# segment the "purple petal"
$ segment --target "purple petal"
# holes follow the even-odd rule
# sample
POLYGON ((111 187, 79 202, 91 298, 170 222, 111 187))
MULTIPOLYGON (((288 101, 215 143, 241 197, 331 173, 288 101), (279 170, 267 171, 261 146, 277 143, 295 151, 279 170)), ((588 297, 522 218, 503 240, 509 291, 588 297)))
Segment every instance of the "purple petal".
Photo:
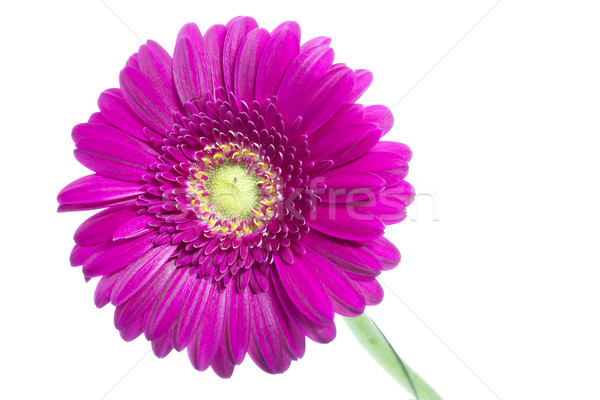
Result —
POLYGON ((290 64, 299 53, 300 43, 300 28, 298 24, 294 22, 285 22, 272 31, 271 37, 265 47, 261 57, 258 69, 256 81, 256 99, 261 103, 266 99, 274 96, 284 75, 290 64))
POLYGON ((266 44, 270 37, 268 31, 264 29, 255 29, 247 34, 240 46, 237 57, 234 77, 235 83, 235 93, 238 99, 244 101, 249 104, 254 100, 255 92, 257 70, 261 55, 266 44))
POLYGON ((372 201, 368 201, 367 204, 362 205, 357 205, 361 211, 368 212, 387 225, 388 225, 400 222, 406 218, 406 206, 397 196, 391 195, 386 195, 385 192, 375 194, 372 201))
POLYGON ((111 303, 115 305, 121 304, 140 290, 158 271, 162 269, 175 250, 177 246, 170 244, 166 244, 161 246, 155 247, 128 266, 115 285, 111 297, 111 303))
POLYGON ((225 84, 225 88, 228 93, 234 91, 235 73, 235 68, 238 52, 243 40, 251 30, 258 28, 258 25, 254 19, 250 17, 240 17, 232 21, 231 25, 228 24, 227 31, 224 41, 223 50, 223 75, 225 84))
POLYGON ((225 84, 223 74, 223 50, 224 42, 227 31, 226 27, 223 25, 212 25, 205 33, 203 38, 211 65, 211 69, 213 85, 213 89, 220 87, 225 87, 225 84))
POLYGON ((318 343, 329 343, 336 337, 336 330, 335 323, 332 322, 328 325, 323 326, 323 325, 316 323, 303 315, 289 297, 279 278, 275 277, 275 274, 271 274, 271 280, 270 287, 274 287, 276 290, 278 300, 285 310, 286 315, 293 319, 300 331, 312 340, 318 343))
POLYGON ((310 227, 328 235, 341 239, 361 241, 375 239, 382 235, 384 231, 384 224, 376 218, 350 205, 338 205, 334 204, 320 203, 311 217, 308 222, 310 227))
POLYGON ((172 126, 174 121, 173 115, 177 110, 173 108, 173 105, 165 98, 161 94, 148 77, 141 72, 132 68, 127 67, 120 72, 120 84, 124 98, 130 106, 135 112, 146 124, 157 132, 162 134, 172 126))
POLYGON ((236 290, 235 285, 230 284, 228 288, 228 298, 226 310, 225 328, 223 340, 224 349, 232 363, 239 365, 243 360, 248 348, 250 333, 250 309, 249 290, 245 289, 240 292, 236 290))
POLYGON ((211 290, 207 304, 204 310, 195 336, 188 346, 188 356, 193 366, 198 370, 202 371, 208 368, 212 362, 222 337, 226 300, 225 294, 219 292, 216 288, 211 290))
POLYGON ((223 346, 220 346, 217 352, 214 357, 211 367, 216 374, 220 377, 226 379, 230 378, 232 376, 234 369, 234 365, 228 358, 225 354, 224 349, 223 351, 223 346))
POLYGON ((322 36, 320 36, 311 39, 304 43, 300 48, 300 53, 301 53, 312 47, 323 45, 324 45, 328 46, 331 42, 331 38, 322 36))
POLYGON ((373 149, 374 151, 381 152, 386 152, 400 155, 406 162, 410 161, 412 157, 412 153, 409 147, 402 143, 396 142, 384 141, 380 141, 373 149))
POLYGON ((130 56, 125 65, 127 67, 133 68, 139 70, 138 55, 138 53, 135 53, 130 56))
POLYGON ((213 286, 207 279, 199 279, 193 288, 184 307, 186 311, 180 315, 173 328, 173 343, 176 350, 181 351, 188 345, 196 334, 197 328, 205 308, 210 297, 213 286))
POLYGON ((318 267, 315 271, 318 271, 321 282, 330 296, 334 311, 338 314, 346 316, 354 317, 363 313, 366 304, 362 294, 339 267, 310 248, 306 248, 307 254, 318 267))
POLYGON ((103 275, 119 270, 123 268, 141 256, 146 252, 152 248, 152 241, 154 238, 154 234, 148 234, 137 238, 124 240, 116 242, 110 242, 90 256, 83 264, 83 271, 85 275, 91 277, 103 275))
POLYGON ((145 124, 142 120, 132 109, 127 103, 120 89, 108 89, 101 94, 98 100, 98 106, 103 116, 114 126, 140 140, 147 141, 147 139, 143 132, 145 124))
POLYGON ((148 149, 141 143, 127 143, 120 141, 112 140, 105 138, 95 137, 97 138, 83 138, 77 141, 77 149, 74 151, 75 157, 80 163, 101 175, 116 179, 134 181, 140 181, 142 176, 150 171, 147 170, 151 164, 157 161, 157 154, 152 150, 148 149))
POLYGON ((92 123, 106 125, 111 125, 111 122, 107 119, 99 112, 94 112, 96 113, 92 113, 88 119, 88 123, 92 123))
POLYGON ((142 214, 144 215, 137 216, 122 224, 114 231, 113 240, 126 239, 136 237, 151 231, 153 229, 148 224, 152 221, 156 221, 156 216, 149 214, 142 214))
POLYGON ((103 276, 98 283, 95 290, 94 297, 94 301, 95 305, 99 308, 103 307, 110 302, 110 296, 113 288, 116 281, 119 277, 123 271, 116 271, 116 272, 103 276))
POLYGON ((90 245, 97 244, 112 238, 114 232, 123 224, 132 219, 136 218, 137 212, 137 207, 132 205, 125 206, 115 206, 99 212, 90 217, 79 226, 74 235, 74 239, 77 244, 84 245, 90 245))
POLYGON ((249 354, 258 366, 267 372, 274 373, 279 373, 285 371, 286 364, 285 359, 288 357, 284 355, 278 326, 279 322, 272 309, 272 304, 269 297, 266 292, 262 292, 249 297, 250 305, 251 321, 252 339, 249 348, 249 354))
POLYGON ((383 236, 372 241, 363 242, 365 249, 378 259, 381 264, 383 270, 389 270, 395 268, 399 263, 401 259, 400 253, 396 246, 383 236))
POLYGON ((296 360, 304 356, 305 350, 305 336, 297 327, 285 310, 279 299, 275 290, 271 284, 266 292, 269 295, 272 306, 273 315, 278 319, 278 324, 284 352, 293 360, 296 360))
POLYGON ((382 130, 382 136, 389 132, 393 126, 394 122, 393 115, 388 107, 381 105, 373 105, 365 108, 364 121, 378 124, 382 130))
POLYGON ((306 108, 301 114, 303 118, 300 130, 302 134, 310 135, 330 119, 341 107, 350 93, 354 85, 354 74, 352 70, 346 67, 332 67, 321 79, 317 85, 317 89, 311 95, 306 98, 306 108))
POLYGON ((59 212, 84 210, 102 208, 121 203, 136 197, 143 193, 141 185, 137 183, 121 181, 94 174, 80 178, 63 188, 58 195, 57 199, 60 205, 58 209, 59 212))
POLYGON ((76 125, 73 129, 71 136, 76 145, 78 144, 81 139, 94 138, 102 138, 132 146, 144 151, 154 154, 157 153, 145 143, 119 129, 112 126, 100 123, 89 122, 76 125))
POLYGON ((310 135, 311 140, 316 141, 324 140, 331 132, 339 130, 346 126, 353 125, 362 121, 364 117, 364 107, 359 104, 343 104, 340 108, 326 123, 310 135))
POLYGON ((318 88, 319 81, 332 65, 334 57, 334 53, 332 49, 327 46, 318 46, 310 48, 304 52, 299 54, 292 62, 282 79, 277 92, 277 97, 280 102, 280 110, 286 123, 290 123, 295 120, 298 116, 303 116, 303 112, 310 106, 307 102, 318 88))
POLYGON ((156 42, 149 40, 145 45, 141 46, 138 54, 139 70, 143 73, 152 81, 162 95, 171 105, 175 110, 178 106, 178 98, 173 80, 172 59, 170 55, 156 42))
POLYGON ((166 284, 164 290, 158 297, 156 302, 148 315, 145 327, 146 336, 148 340, 156 340, 164 336, 173 325, 175 321, 183 309, 184 304, 188 297, 190 289, 196 284, 199 278, 190 275, 186 268, 180 268, 171 278, 166 284))
POLYGON ((128 300, 117 306, 115 310, 114 319, 115 327, 121 331, 128 328, 131 324, 136 323, 141 318, 142 330, 148 311, 156 301, 158 295, 176 270, 176 266, 174 262, 169 262, 139 291, 137 295, 133 296, 128 300))
POLYGON ((73 248, 70 255, 70 263, 73 267, 82 265, 90 256, 103 247, 104 243, 100 244, 87 246, 76 244, 73 248))
POLYGON ((346 100, 347 103, 353 103, 357 101, 361 97, 371 84, 373 80, 373 76, 371 72, 367 70, 363 69, 355 70, 355 83, 353 88, 351 92, 346 100))
POLYGON ((371 123, 360 123, 346 126, 331 133, 319 141, 314 135, 309 138, 309 145, 311 149, 311 158, 315 160, 332 160, 336 164, 344 164, 362 155, 374 146, 378 141, 381 135, 381 131, 378 125, 371 123))
POLYGON ((137 319, 123 327, 122 329, 119 329, 120 337, 127 342, 131 341, 135 339, 140 336, 143 332, 143 315, 139 315, 137 319))
POLYGON ((155 355, 159 358, 163 358, 167 356, 171 352, 173 348, 171 341, 171 337, 169 334, 165 334, 162 338, 156 339, 151 342, 152 349, 155 355))
POLYGON ((407 155, 402 153, 393 153, 389 151, 385 151, 378 149, 379 143, 369 151, 355 160, 339 168, 340 170, 345 169, 359 169, 363 171, 373 173, 379 176, 386 181, 386 187, 398 185, 404 178, 408 172, 408 163, 406 160, 407 155))
POLYGON ((384 295, 383 289, 376 279, 372 279, 367 281, 358 280, 354 280, 355 285, 361 292, 364 298, 367 305, 371 306, 380 304, 383 299, 384 295))
POLYGON ((279 278, 288 295, 300 312, 309 319, 321 325, 329 325, 333 320, 334 314, 330 299, 318 278, 317 272, 315 270, 316 266, 313 259, 306 255, 299 257, 295 257, 294 265, 286 264, 275 252, 274 257, 279 278))
POLYGON ((212 93, 213 89, 212 78, 211 63, 201 34, 197 26, 193 23, 189 23, 180 30, 176 44, 174 53, 173 66, 173 71, 175 83, 182 105, 194 99, 202 98, 208 93, 212 93))
POLYGON ((415 196, 415 191, 412 185, 405 181, 400 181, 396 186, 386 188, 382 194, 394 197, 402 202, 406 206, 410 205, 413 201, 415 196))
POLYGON ((374 174, 367 172, 363 172, 341 167, 340 169, 332 170, 317 178, 313 182, 323 182, 327 187, 324 193, 318 193, 321 201, 329 203, 350 203, 372 197, 376 193, 380 192, 385 184, 385 180, 374 174))
POLYGON ((302 240, 305 245, 315 250, 333 262, 341 268, 352 273, 360 276, 371 277, 379 275, 382 268, 379 257, 373 255, 371 251, 356 242, 337 239, 323 234, 315 230, 312 230, 302 236, 302 240))

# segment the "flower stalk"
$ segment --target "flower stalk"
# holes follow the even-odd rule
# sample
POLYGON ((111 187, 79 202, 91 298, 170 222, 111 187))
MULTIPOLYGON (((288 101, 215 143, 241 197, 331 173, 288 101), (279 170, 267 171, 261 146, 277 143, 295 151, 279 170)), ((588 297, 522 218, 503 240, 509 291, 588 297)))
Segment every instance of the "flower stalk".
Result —
POLYGON ((410 393, 414 396, 415 400, 443 400, 429 384, 428 384, 400 358, 382 332, 365 312, 359 316, 351 318, 347 317, 342 317, 359 342, 382 368, 410 393))

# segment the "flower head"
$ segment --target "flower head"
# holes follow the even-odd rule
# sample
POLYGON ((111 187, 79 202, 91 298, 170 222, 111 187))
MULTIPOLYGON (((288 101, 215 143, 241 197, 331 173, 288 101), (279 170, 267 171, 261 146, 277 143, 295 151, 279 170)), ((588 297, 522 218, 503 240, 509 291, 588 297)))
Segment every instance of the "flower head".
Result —
POLYGON ((116 306, 115 325, 127 342, 144 333, 158 357, 187 348, 192 365, 201 371, 211 366, 221 377, 229 377, 247 353, 262 370, 280 374, 305 353, 305 337, 324 344, 335 337, 334 313, 353 317, 382 300, 383 292, 375 277, 398 264, 399 251, 383 236, 385 225, 401 221, 415 193, 404 179, 411 153, 404 144, 379 140, 393 125, 391 113, 385 106, 364 106, 355 103, 372 81, 370 72, 335 64, 329 38, 317 37, 300 45, 300 27, 294 22, 284 22, 270 33, 248 17, 236 17, 225 26, 216 24, 202 35, 195 24, 187 24, 179 33, 173 57, 151 40, 129 59, 120 76, 120 88, 103 91, 98 102, 100 111, 73 129, 76 159, 95 173, 70 183, 58 194, 59 211, 104 209, 85 221, 76 232, 71 264, 82 265, 85 279, 100 277, 94 299, 98 308, 110 303, 116 306))

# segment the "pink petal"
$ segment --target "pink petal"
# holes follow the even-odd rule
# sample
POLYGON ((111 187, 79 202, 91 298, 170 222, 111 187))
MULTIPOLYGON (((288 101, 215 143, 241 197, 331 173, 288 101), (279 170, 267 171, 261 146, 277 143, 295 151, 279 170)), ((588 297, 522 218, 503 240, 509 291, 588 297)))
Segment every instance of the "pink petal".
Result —
POLYGON ((110 302, 110 296, 113 288, 116 281, 121 274, 122 270, 103 276, 98 283, 95 290, 94 297, 94 301, 95 305, 99 308, 103 307, 110 302))
POLYGON ((149 40, 145 45, 141 46, 138 55, 139 68, 142 73, 149 77, 159 90, 159 91, 171 104, 174 109, 178 107, 178 98, 175 87, 173 78, 172 59, 170 55, 156 42, 149 40))
POLYGON ((224 40, 223 51, 223 76, 227 93, 234 91, 235 73, 235 68, 238 52, 243 40, 251 30, 258 28, 258 25, 254 19, 250 17, 239 17, 227 26, 227 32, 224 40))
POLYGON ((153 163, 157 161, 156 154, 153 150, 147 149, 140 142, 139 145, 120 141, 116 141, 104 138, 82 138, 77 143, 77 149, 74 151, 75 157, 80 163, 92 170, 104 176, 116 179, 134 181, 140 181, 142 176, 149 172, 149 166, 153 163))
POLYGON ((272 31, 270 40, 267 43, 261 57, 258 69, 256 81, 256 99, 261 103, 266 99, 274 96, 277 92, 280 82, 293 59, 299 54, 300 42, 300 28, 298 24, 294 22, 285 22, 272 31))
POLYGON ((275 252, 274 257, 279 278, 288 295, 300 312, 307 318, 321 325, 329 325, 333 320, 334 314, 330 299, 322 285, 315 270, 318 266, 310 256, 305 255, 300 257, 295 257, 294 265, 286 264, 275 252))
POLYGON ((381 286, 376 279, 373 279, 365 281, 359 280, 354 280, 354 284, 361 292, 364 298, 367 305, 371 306, 380 304, 383 299, 384 294, 383 290, 381 286))
POLYGON ((201 34, 197 26, 193 23, 189 23, 182 28, 179 33, 174 52, 173 67, 173 71, 175 83, 182 105, 194 99, 202 98, 208 93, 212 93, 213 89, 212 78, 211 63, 201 34))
POLYGON ((330 324, 324 326, 313 321, 303 315, 289 297, 279 278, 274 276, 276 274, 270 274, 271 278, 271 282, 269 286, 275 288, 277 296, 279 302, 285 310, 286 315, 296 323, 299 330, 309 338, 318 343, 329 343, 336 337, 336 330, 335 323, 331 322, 330 324))
POLYGON ((169 243, 164 245, 153 248, 126 268, 123 274, 116 283, 111 296, 111 303, 115 305, 119 305, 128 299, 136 293, 157 273, 162 269, 175 250, 177 246, 169 243))
POLYGON ((167 333, 162 338, 156 339, 151 342, 152 349, 155 355, 159 358, 163 358, 167 356, 171 352, 173 348, 171 341, 171 335, 167 333))
POLYGON ((315 230, 312 230, 302 236, 302 240, 305 245, 315 250, 333 262, 341 268, 354 274, 360 276, 371 277, 379 275, 382 268, 379 257, 373 255, 371 251, 357 242, 338 239, 323 234, 315 230))
POLYGON ((103 247, 106 244, 103 243, 95 245, 89 245, 87 246, 76 244, 73 248, 70 255, 70 263, 73 267, 82 265, 90 256, 103 247))
POLYGON ((136 295, 116 307, 114 317, 115 327, 120 330, 128 329, 130 325, 136 323, 141 319, 140 323, 143 327, 147 313, 156 301, 157 297, 176 269, 175 263, 171 262, 165 265, 136 295))
POLYGON ((278 326, 279 322, 272 310, 272 304, 269 297, 264 291, 249 297, 251 318, 252 338, 249 349, 249 354, 258 366, 267 372, 274 373, 282 372, 287 369, 285 359, 288 357, 284 355, 278 326))
POLYGON ((297 56, 293 61, 283 77, 277 92, 277 97, 280 102, 280 110, 286 123, 291 123, 299 116, 303 116, 303 112, 311 105, 307 103, 318 88, 319 81, 332 65, 334 57, 334 53, 332 49, 327 46, 316 46, 310 48, 297 56))
POLYGON ((306 100, 306 109, 301 112, 303 119, 300 131, 303 134, 309 135, 320 127, 330 119, 341 107, 350 93, 354 85, 354 74, 352 70, 346 67, 332 67, 321 79, 317 85, 317 89, 306 100))
POLYGON ((235 93, 238 99, 244 101, 249 104, 254 100, 255 92, 257 70, 261 55, 266 44, 270 37, 268 31, 264 29, 255 29, 247 34, 240 46, 237 57, 234 77, 235 83, 235 93))
POLYGON ((154 86, 152 81, 145 75, 141 72, 132 68, 127 67, 121 71, 120 78, 120 84, 124 98, 130 106, 135 112, 146 124, 157 132, 162 134, 167 130, 171 128, 174 122, 174 113, 177 111, 169 101, 161 95, 160 91, 154 86))
POLYGON ((377 193, 381 191, 386 181, 374 174, 355 170, 347 168, 342 168, 331 170, 314 180, 320 183, 324 183, 327 187, 323 194, 319 193, 321 201, 329 203, 350 203, 372 197, 377 193))
POLYGON ((378 259, 382 266, 382 270, 389 270, 395 268, 399 263, 401 259, 400 253, 396 246, 383 236, 374 240, 365 242, 362 243, 366 249, 378 259))
POLYGON ((365 301, 361 293, 339 267, 310 248, 307 248, 307 255, 318 265, 317 269, 321 282, 329 295, 331 299, 334 311, 341 315, 353 317, 364 313, 365 301))
POLYGON ((98 100, 98 106, 103 116, 114 126, 136 138, 143 141, 148 141, 142 130, 146 125, 142 120, 127 103, 120 89, 108 89, 101 94, 98 100))
POLYGON ((210 297, 204 311, 198 327, 196 335, 188 346, 188 356, 193 366, 198 370, 202 371, 206 369, 210 366, 217 351, 222 337, 226 300, 225 294, 219 292, 216 288, 210 291, 210 297))
POLYGON ((103 275, 116 271, 123 268, 138 258, 143 254, 152 248, 152 242, 155 235, 151 233, 140 237, 116 242, 110 242, 89 257, 83 264, 83 271, 85 275, 91 277, 103 275))
POLYGON ((296 360, 302 357, 305 352, 305 336, 298 328, 287 313, 283 305, 282 305, 276 292, 271 284, 266 292, 271 300, 273 315, 277 318, 283 349, 290 359, 296 360))
POLYGON ((359 241, 376 239, 384 233, 384 224, 376 218, 369 214, 363 212, 358 208, 353 207, 350 205, 340 205, 324 203, 319 203, 308 222, 309 226, 321 232, 340 239, 353 240, 359 241))
MULTIPOLYGON (((187 312, 182 313, 179 318, 175 323, 173 329, 173 343, 176 350, 181 351, 191 342, 196 333, 201 318, 211 296, 213 285, 207 279, 198 279, 189 296, 184 307, 187 312)), ((196 276, 195 271, 192 276, 196 276)))
POLYGON ((137 214, 137 207, 133 205, 128 205, 124 206, 115 206, 99 212, 90 217, 79 226, 74 235, 75 242, 82 245, 90 245, 97 244, 112 238, 113 234, 118 227, 130 220, 136 218, 137 214))
POLYGON ((394 119, 390 109, 388 107, 381 105, 373 105, 365 108, 364 121, 378 124, 382 130, 382 136, 389 132, 393 126, 394 123, 394 119))
POLYGON ((223 74, 223 50, 224 42, 227 31, 226 27, 223 25, 212 25, 205 33, 203 38, 211 65, 211 69, 213 85, 213 91, 219 87, 225 87, 225 84, 223 74))
POLYGON ((310 39, 300 47, 300 53, 301 53, 312 47, 323 45, 324 45, 328 46, 331 42, 331 38, 321 36, 310 39))
POLYGON ((378 149, 379 143, 372 148, 372 149, 353 161, 338 168, 343 169, 359 169, 366 172, 370 172, 376 174, 386 181, 386 187, 398 185, 404 178, 408 172, 408 163, 403 153, 395 153, 378 149))
POLYGON ((211 367, 216 374, 220 377, 226 379, 230 378, 232 376, 234 369, 234 365, 228 358, 225 354, 224 349, 223 351, 223 346, 220 346, 216 353, 212 363, 211 367))
POLYGON ((149 226, 149 222, 157 220, 155 216, 150 214, 144 214, 131 219, 125 223, 121 225, 114 231, 113 240, 127 239, 139 236, 153 230, 153 228, 149 226))
POLYGON ((315 160, 332 160, 336 164, 343 164, 349 162, 362 155, 369 150, 378 142, 381 135, 381 129, 377 124, 361 122, 338 129, 329 133, 329 135, 319 140, 314 135, 309 138, 309 145, 311 148, 311 158, 315 160))
POLYGON ((310 134, 310 140, 317 141, 325 139, 331 132, 336 131, 346 126, 350 126, 360 122, 364 119, 364 107, 359 104, 344 104, 339 109, 327 122, 314 132, 310 134))
POLYGON ((179 314, 183 311, 183 307, 189 296, 190 289, 197 283, 199 278, 190 275, 186 268, 180 268, 171 278, 166 284, 164 289, 157 299, 153 307, 148 314, 145 332, 148 340, 155 340, 165 335, 173 325, 179 314))
POLYGON ((231 362, 237 365, 241 364, 244 358, 248 348, 250 333, 250 308, 249 291, 247 288, 239 292, 236 290, 235 285, 231 284, 228 287, 225 326, 223 341, 223 346, 225 351, 231 362))
POLYGON ((363 69, 355 70, 355 83, 353 88, 351 92, 346 100, 347 103, 353 103, 357 101, 366 91, 371 84, 373 80, 373 76, 371 72, 367 70, 363 69))
POLYGON ((136 197, 143 193, 140 183, 126 182, 105 177, 100 175, 95 174, 80 178, 63 188, 58 195, 57 199, 60 205, 58 209, 59 212, 73 211, 103 208, 109 206, 118 204, 136 197))

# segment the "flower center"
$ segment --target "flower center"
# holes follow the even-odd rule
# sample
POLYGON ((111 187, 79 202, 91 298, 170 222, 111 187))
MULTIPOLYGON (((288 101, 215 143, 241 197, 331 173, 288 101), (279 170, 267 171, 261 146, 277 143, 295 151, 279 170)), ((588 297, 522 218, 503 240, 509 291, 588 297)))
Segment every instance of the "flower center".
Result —
POLYGON ((275 206, 278 200, 277 183, 269 165, 260 155, 236 143, 209 145, 196 157, 199 163, 191 168, 187 184, 189 191, 189 204, 199 218, 205 221, 211 231, 241 236, 250 233, 264 230, 266 225, 272 218, 275 212, 275 206))
POLYGON ((217 166, 213 169, 205 172, 207 179, 205 184, 205 188, 216 215, 219 219, 234 220, 250 220, 253 216, 252 209, 259 204, 262 194, 258 185, 260 178, 253 172, 243 165, 242 165, 230 161, 217 166))

